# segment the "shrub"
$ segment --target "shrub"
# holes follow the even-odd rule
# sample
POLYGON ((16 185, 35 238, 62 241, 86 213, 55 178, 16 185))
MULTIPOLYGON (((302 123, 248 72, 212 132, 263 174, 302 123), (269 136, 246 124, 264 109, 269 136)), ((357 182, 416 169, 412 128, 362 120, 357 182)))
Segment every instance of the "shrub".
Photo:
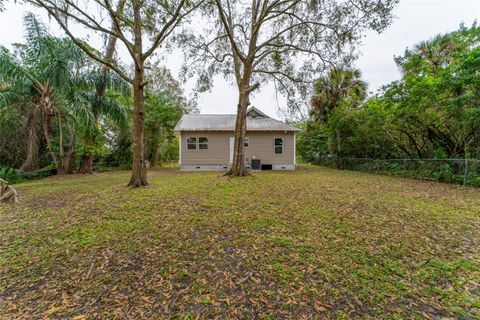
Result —
POLYGON ((22 177, 19 171, 16 169, 8 167, 0 167, 0 178, 9 182, 10 183, 14 183, 18 182, 22 180, 22 177))

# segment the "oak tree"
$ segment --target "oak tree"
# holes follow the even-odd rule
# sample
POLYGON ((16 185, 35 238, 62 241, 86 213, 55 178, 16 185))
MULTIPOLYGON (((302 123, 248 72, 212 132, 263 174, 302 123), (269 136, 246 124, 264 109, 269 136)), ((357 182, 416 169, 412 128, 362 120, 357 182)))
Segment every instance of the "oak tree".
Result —
POLYGON ((134 136, 132 172, 129 186, 136 187, 148 185, 144 155, 144 104, 145 100, 144 91, 147 84, 145 77, 145 63, 167 39, 184 18, 199 5, 201 1, 174 0, 170 1, 154 0, 101 0, 97 1, 89 0, 84 1, 70 0, 26 0, 26 2, 45 9, 48 13, 74 42, 92 58, 115 72, 132 85, 133 89, 134 111, 133 121, 134 136), (108 55, 111 41, 119 41, 124 45, 132 60, 134 68, 133 74, 128 72, 108 55), (81 34, 86 31, 90 34, 110 39, 105 55, 100 54, 102 48, 95 48, 92 44, 81 38, 81 34))
POLYGON ((260 88, 266 82, 273 81, 280 92, 286 96, 291 108, 298 106, 300 99, 306 100, 308 83, 328 67, 351 59, 354 54, 354 48, 366 30, 375 30, 381 33, 392 21, 392 11, 398 0, 351 0, 347 1, 329 0, 254 0, 250 1, 228 0, 214 0, 205 5, 202 11, 203 31, 198 24, 191 33, 179 38, 187 50, 189 71, 194 66, 200 66, 200 88, 206 89, 210 87, 213 74, 221 73, 233 79, 238 91, 237 115, 235 127, 235 138, 233 163, 228 175, 233 176, 241 176, 246 175, 243 140, 246 132, 246 114, 251 94, 260 88))

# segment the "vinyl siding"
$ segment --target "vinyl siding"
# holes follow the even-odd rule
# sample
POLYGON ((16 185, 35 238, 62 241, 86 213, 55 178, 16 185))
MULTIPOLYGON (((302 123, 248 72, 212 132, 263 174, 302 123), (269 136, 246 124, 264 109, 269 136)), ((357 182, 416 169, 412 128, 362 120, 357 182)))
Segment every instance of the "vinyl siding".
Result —
POLYGON ((250 160, 255 156, 256 159, 261 159, 261 163, 266 164, 294 164, 294 132, 288 132, 287 133, 281 132, 247 132, 246 136, 248 136, 250 141, 249 147, 245 148, 245 155, 246 163, 250 163, 250 160), (274 142, 275 138, 283 138, 284 141, 283 154, 274 154, 274 142))
MULTIPOLYGON (((186 165, 224 165, 228 164, 230 156, 230 150, 229 143, 230 139, 233 135, 233 132, 181 132, 180 136, 181 140, 181 164, 186 165), (188 150, 186 143, 187 137, 208 137, 208 150, 188 150)), ((294 164, 294 145, 295 141, 294 136, 294 132, 249 132, 245 135, 249 137, 249 147, 245 148, 245 160, 248 165, 251 159, 255 156, 256 159, 261 159, 262 164, 294 164), (283 154, 277 156, 274 152, 274 138, 284 138, 284 143, 283 154)))
POLYGON ((229 140, 230 134, 223 132, 181 132, 181 164, 188 165, 202 164, 219 165, 229 164, 229 140), (188 150, 186 142, 187 137, 208 137, 208 150, 188 150))

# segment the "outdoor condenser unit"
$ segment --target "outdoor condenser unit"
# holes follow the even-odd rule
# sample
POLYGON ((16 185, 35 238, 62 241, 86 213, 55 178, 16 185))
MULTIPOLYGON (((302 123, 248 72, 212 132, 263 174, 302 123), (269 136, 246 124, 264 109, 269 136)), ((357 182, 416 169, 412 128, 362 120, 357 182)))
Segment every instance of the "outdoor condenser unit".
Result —
POLYGON ((251 170, 261 170, 261 160, 259 159, 252 159, 251 162, 251 170))

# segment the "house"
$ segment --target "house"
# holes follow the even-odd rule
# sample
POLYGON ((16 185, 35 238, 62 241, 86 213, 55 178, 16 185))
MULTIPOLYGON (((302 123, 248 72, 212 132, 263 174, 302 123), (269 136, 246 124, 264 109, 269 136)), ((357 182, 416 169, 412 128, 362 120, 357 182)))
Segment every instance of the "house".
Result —
MULTIPOLYGON (((185 114, 175 127, 175 131, 179 133, 179 159, 181 171, 225 171, 230 168, 233 160, 234 140, 234 131, 236 119, 236 115, 206 114, 185 114)), ((252 107, 247 110, 247 129, 244 142, 245 162, 247 169, 256 170, 294 170, 296 166, 296 156, 295 137, 299 129, 271 118, 256 108, 252 107)))

